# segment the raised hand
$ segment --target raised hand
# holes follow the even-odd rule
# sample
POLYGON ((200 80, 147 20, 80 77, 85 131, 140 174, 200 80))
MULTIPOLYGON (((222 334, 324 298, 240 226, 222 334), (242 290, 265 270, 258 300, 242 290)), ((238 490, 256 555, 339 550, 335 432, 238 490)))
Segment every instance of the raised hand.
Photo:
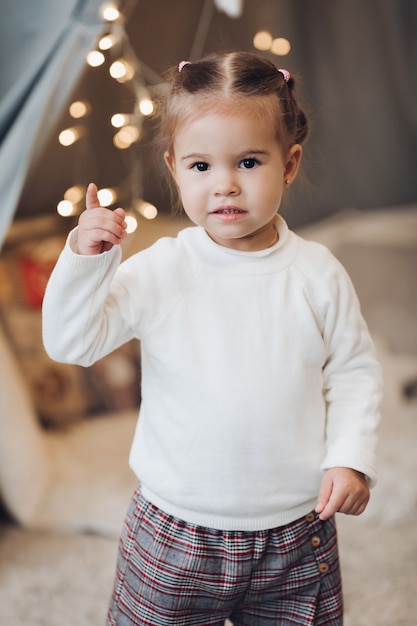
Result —
POLYGON ((118 208, 113 211, 100 206, 97 193, 97 186, 91 182, 87 189, 86 198, 86 209, 80 216, 78 224, 77 239, 77 245, 79 254, 88 255, 95 255, 109 250, 115 245, 120 244, 127 234, 126 231, 125 212, 122 208, 118 208))

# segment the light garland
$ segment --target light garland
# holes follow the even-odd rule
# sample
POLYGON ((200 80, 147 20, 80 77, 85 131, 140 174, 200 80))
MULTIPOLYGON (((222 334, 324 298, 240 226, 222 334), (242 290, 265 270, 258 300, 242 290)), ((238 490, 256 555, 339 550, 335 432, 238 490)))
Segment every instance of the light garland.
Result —
MULTIPOLYGON (((125 151, 141 140, 143 120, 153 115, 155 108, 152 96, 163 87, 163 81, 138 59, 131 45, 124 26, 125 17, 115 2, 109 2, 102 6, 101 14, 104 21, 108 23, 108 27, 104 35, 101 35, 95 48, 88 53, 86 62, 90 68, 97 68, 108 62, 110 77, 118 83, 125 86, 133 93, 135 101, 132 112, 116 112, 110 116, 109 122, 114 129, 113 140, 114 148, 125 151)), ((77 142, 86 134, 86 117, 93 112, 91 103, 80 100, 70 103, 69 115, 80 122, 76 125, 62 130, 59 134, 58 140, 62 146, 67 147, 77 142)), ((57 212, 62 216, 67 217, 79 214, 84 209, 85 186, 77 183, 65 191, 64 198, 58 203, 57 212)), ((128 232, 133 232, 137 225, 137 215, 148 219, 154 219, 158 213, 157 208, 138 197, 132 199, 132 213, 128 215, 128 232)), ((99 189, 99 201, 102 206, 111 207, 123 195, 120 189, 99 189)), ((129 179, 122 186, 128 189, 133 187, 129 179)), ((141 180, 135 187, 141 189, 141 180)))

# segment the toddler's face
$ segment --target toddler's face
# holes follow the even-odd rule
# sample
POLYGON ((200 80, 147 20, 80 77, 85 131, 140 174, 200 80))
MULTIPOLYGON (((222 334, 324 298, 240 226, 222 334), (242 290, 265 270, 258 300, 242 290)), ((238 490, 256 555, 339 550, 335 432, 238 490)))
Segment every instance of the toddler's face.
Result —
POLYGON ((194 223, 204 228, 213 240, 226 247, 251 251, 263 249, 271 243, 274 233, 273 223, 281 202, 285 179, 293 180, 297 172, 301 155, 301 146, 294 145, 285 157, 269 125, 263 123, 249 111, 236 114, 207 114, 187 122, 178 130, 174 142, 174 155, 165 154, 167 164, 178 186, 185 212, 194 223))

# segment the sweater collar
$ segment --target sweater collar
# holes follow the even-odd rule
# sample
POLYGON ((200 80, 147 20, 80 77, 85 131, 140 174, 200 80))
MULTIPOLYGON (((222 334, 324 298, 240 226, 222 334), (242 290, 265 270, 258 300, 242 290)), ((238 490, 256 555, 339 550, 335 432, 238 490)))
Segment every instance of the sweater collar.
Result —
POLYGON ((261 274, 279 270, 289 265, 294 259, 298 249, 298 238, 288 227, 285 220, 278 214, 275 223, 279 236, 277 243, 269 248, 257 251, 245 251, 237 250, 223 246, 213 241, 202 227, 195 227, 187 228, 178 235, 194 259, 207 266, 234 274, 261 274))
POLYGON ((279 236, 277 241, 274 245, 267 248, 255 251, 244 251, 226 247, 219 244, 212 240, 205 230, 199 227, 205 238, 209 240, 214 247, 219 248, 227 254, 249 258, 256 258, 268 256, 275 250, 285 245, 285 241, 288 235, 288 227, 285 221, 281 216, 277 215, 275 222, 275 226, 279 236))

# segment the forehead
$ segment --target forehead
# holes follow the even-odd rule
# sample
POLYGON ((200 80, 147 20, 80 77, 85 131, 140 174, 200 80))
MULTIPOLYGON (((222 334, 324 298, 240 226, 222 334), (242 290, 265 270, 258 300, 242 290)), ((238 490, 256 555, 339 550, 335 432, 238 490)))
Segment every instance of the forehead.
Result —
POLYGON ((278 136, 279 113, 276 99, 269 96, 258 98, 247 97, 243 98, 212 98, 198 99, 191 108, 185 107, 178 117, 173 136, 174 145, 186 135, 189 139, 192 136, 215 133, 217 128, 222 132, 232 135, 237 132, 246 134, 261 135, 266 134, 272 139, 276 140, 278 136))
POLYGON ((275 142, 275 134, 270 132, 270 127, 261 120, 256 120, 247 112, 225 114, 209 112, 209 113, 192 118, 183 123, 176 135, 174 142, 176 148, 183 148, 187 150, 192 145, 208 151, 228 147, 232 150, 244 146, 253 148, 261 144, 275 142))
POLYGON ((226 117, 230 117, 240 115, 248 115, 253 119, 268 125, 272 128, 276 130, 280 113, 278 99, 270 95, 257 97, 249 96, 233 96, 222 94, 203 94, 200 96, 193 95, 182 102, 178 103, 175 128, 173 133, 175 134, 188 123, 199 118, 214 114, 226 117))

